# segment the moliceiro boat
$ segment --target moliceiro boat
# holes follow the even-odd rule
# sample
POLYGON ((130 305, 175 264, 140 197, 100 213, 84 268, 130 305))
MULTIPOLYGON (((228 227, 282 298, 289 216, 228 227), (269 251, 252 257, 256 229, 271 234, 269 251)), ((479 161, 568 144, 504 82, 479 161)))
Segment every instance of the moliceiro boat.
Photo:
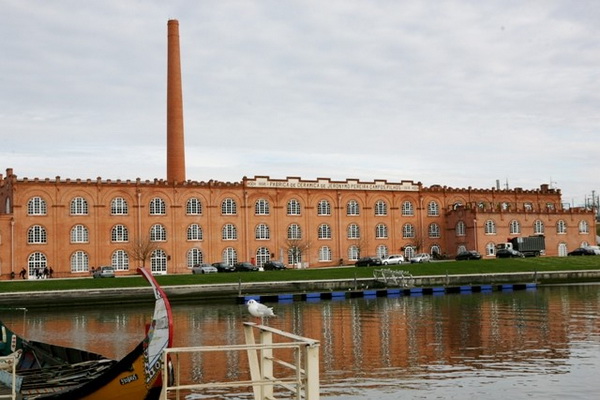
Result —
MULTIPOLYGON (((144 339, 128 354, 120 360, 113 360, 100 355, 82 350, 27 340, 17 335, 0 321, 0 356, 16 355, 16 372, 15 387, 18 399, 28 400, 35 399, 74 399, 97 400, 117 399, 128 400, 147 400, 159 398, 163 383, 161 358, 163 350, 172 345, 173 329, 171 309, 167 297, 154 278, 146 269, 141 268, 137 271, 144 276, 152 286, 155 298, 155 306, 152 321, 144 339)), ((4 369, 0 370, 0 385, 12 389, 12 366, 6 364, 4 369)))

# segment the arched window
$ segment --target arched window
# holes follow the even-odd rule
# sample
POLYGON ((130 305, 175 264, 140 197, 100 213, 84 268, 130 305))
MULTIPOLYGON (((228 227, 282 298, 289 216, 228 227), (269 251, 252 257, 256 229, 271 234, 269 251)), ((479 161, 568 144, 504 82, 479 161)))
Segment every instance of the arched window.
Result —
POLYGON ((30 244, 43 244, 47 243, 47 233, 45 228, 39 225, 34 225, 28 229, 28 239, 27 243, 30 244))
POLYGON ((360 229, 358 225, 353 223, 349 225, 347 231, 347 238, 350 239, 359 239, 360 237, 360 229))
POLYGON ((589 225, 587 221, 583 220, 579 222, 579 233, 584 234, 590 233, 589 232, 589 225))
POLYGON ((433 223, 429 225, 428 230, 428 234, 429 238, 440 238, 441 234, 440 226, 436 223, 433 223))
POLYGON ((222 239, 225 240, 237 240, 237 229, 235 225, 231 224, 225 224, 222 229, 222 239))
POLYGON ((203 234, 202 227, 198 224, 191 224, 188 226, 187 233, 187 240, 190 241, 199 241, 203 240, 203 234))
POLYGON ((270 213, 270 209, 269 202, 264 199, 260 199, 256 201, 255 206, 255 215, 269 215, 270 213))
POLYGON ((387 257, 388 253, 388 249, 387 246, 383 245, 378 245, 376 251, 376 256, 380 258, 382 258, 387 257))
POLYGON ((377 224, 375 228, 376 231, 375 234, 376 239, 384 239, 388 238, 388 230, 386 225, 384 224, 377 224))
POLYGON ((164 200, 158 197, 155 197, 150 201, 149 210, 150 215, 166 215, 166 204, 164 200))
POLYGON ((70 214, 73 215, 88 215, 88 204, 86 200, 82 197, 76 197, 72 199, 70 206, 70 214))
POLYGON ((330 203, 326 200, 322 200, 318 203, 317 210, 317 214, 320 216, 326 216, 331 215, 331 210, 330 203))
POLYGON ((270 252, 268 248, 264 247, 259 247, 256 252, 256 265, 261 266, 266 262, 270 260, 270 252))
POLYGON ((331 261, 332 257, 330 248, 327 246, 322 246, 319 250, 319 261, 324 262, 326 262, 331 261))
POLYGON ((188 251, 187 256, 187 268, 191 268, 198 264, 202 264, 203 262, 203 254, 201 250, 197 248, 193 248, 188 251))
POLYGON ((495 254, 495 247, 494 243, 490 243, 486 244, 486 254, 489 256, 494 256, 495 254))
POLYGON ((359 247, 355 245, 353 245, 348 248, 348 260, 351 261, 356 261, 360 258, 360 254, 359 247))
POLYGON ((186 204, 186 214, 189 215, 201 215, 202 213, 202 206, 201 201, 197 198, 189 198, 186 204))
POLYGON ((116 225, 112 228, 111 235, 111 241, 114 242, 128 242, 128 230, 126 226, 119 224, 120 225, 116 225))
POLYGON ((264 224, 258 224, 255 229, 255 238, 258 240, 266 240, 270 239, 270 230, 268 225, 264 224))
POLYGON ((128 215, 128 204, 126 200, 121 197, 117 197, 111 200, 111 215, 128 215))
POLYGON ((300 203, 297 199, 292 199, 288 201, 287 206, 287 215, 301 215, 301 208, 300 203))
POLYGON ((509 225, 509 230, 510 234, 520 234, 521 232, 521 230, 519 221, 515 220, 512 220, 509 225))
POLYGON ((465 225, 464 221, 458 221, 456 225, 456 236, 465 236, 466 234, 466 223, 465 225))
POLYGON ((125 271, 129 270, 129 257, 127 252, 123 250, 116 250, 112 255, 112 262, 111 264, 116 270, 121 271, 125 271))
POLYGON ((151 227, 150 234, 150 241, 155 242, 162 242, 167 240, 166 230, 164 226, 160 224, 156 224, 151 227))
POLYGON ((430 249, 430 253, 435 259, 435 257, 439 257, 441 254, 441 250, 439 245, 432 245, 430 249))
POLYGON ((89 258, 87 254, 83 251, 75 251, 71 256, 70 265, 71 263, 71 272, 74 273, 88 272, 89 268, 89 258))
POLYGON ((534 234, 539 235, 544 234, 544 223, 540 220, 536 220, 534 223, 534 234))
POLYGON ((438 203, 434 201, 430 201, 428 204, 428 216, 439 216, 439 207, 438 203))
POLYGON ((496 226, 494 221, 492 220, 487 220, 485 223, 485 234, 490 234, 488 235, 495 234, 496 234, 496 226))
POLYGON ((378 200, 375 204, 375 216, 386 216, 387 214, 387 204, 386 202, 382 200, 378 200))
POLYGON ((560 257, 564 257, 568 255, 568 249, 566 243, 562 242, 558 244, 558 256, 560 257))
POLYGON ((412 246, 407 246, 404 251, 405 254, 404 255, 406 260, 411 260, 409 259, 413 258, 416 253, 416 251, 414 247, 412 246))
POLYGON ((233 265, 238 261, 237 257, 237 253, 235 249, 231 247, 228 247, 223 250, 222 256, 223 262, 231 266, 233 265))
POLYGON ((405 216, 413 216, 414 214, 414 208, 412 202, 408 201, 404 201, 402 205, 402 215, 405 216))
POLYGON ((28 277, 32 277, 36 276, 37 271, 42 271, 48 266, 46 257, 44 253, 38 252, 33 252, 28 258, 28 277))
POLYGON ((290 240, 300 240, 302 237, 301 227, 297 224, 290 224, 288 228, 288 232, 287 237, 290 240))
POLYGON ((291 265, 296 265, 301 263, 302 261, 302 249, 298 246, 290 246, 288 249, 288 263, 291 265))
POLYGON ((353 200, 350 200, 347 204, 347 215, 350 216, 358 216, 360 213, 359 205, 357 201, 353 200))
POLYGON ((331 239, 331 229, 329 225, 327 224, 321 224, 318 229, 318 238, 321 239, 331 239))
POLYGON ((415 229, 413 225, 409 223, 408 223, 404 225, 402 229, 402 237, 406 239, 409 238, 414 238, 415 236, 415 229))
POLYGON ((45 200, 40 197, 33 197, 28 201, 27 208, 28 215, 46 215, 47 213, 47 206, 45 200))
POLYGON ((227 199, 224 199, 221 205, 221 211, 222 215, 236 215, 237 213, 237 207, 236 203, 233 199, 229 198, 225 198, 227 199))
POLYGON ((467 250, 466 246, 462 245, 458 246, 457 250, 457 254, 459 254, 463 252, 466 252, 467 250))
POLYGON ((89 242, 89 238, 88 229, 83 225, 76 225, 72 228, 70 238, 71 243, 87 243, 89 242))
POLYGON ((557 234, 566 234, 567 232, 567 226, 564 220, 558 220, 557 223, 556 227, 557 229, 557 234))
POLYGON ((151 268, 151 272, 154 274, 166 274, 167 270, 167 255, 164 250, 160 249, 155 249, 152 253, 150 260, 151 268))

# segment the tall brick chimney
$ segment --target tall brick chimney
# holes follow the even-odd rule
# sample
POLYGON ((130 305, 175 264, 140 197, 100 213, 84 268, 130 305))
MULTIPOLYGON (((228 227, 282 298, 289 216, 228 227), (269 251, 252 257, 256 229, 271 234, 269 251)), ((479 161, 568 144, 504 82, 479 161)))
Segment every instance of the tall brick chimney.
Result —
POLYGON ((183 108, 179 36, 179 22, 176 20, 168 20, 168 27, 167 100, 167 182, 182 182, 186 181, 185 166, 184 128, 183 117, 183 108))

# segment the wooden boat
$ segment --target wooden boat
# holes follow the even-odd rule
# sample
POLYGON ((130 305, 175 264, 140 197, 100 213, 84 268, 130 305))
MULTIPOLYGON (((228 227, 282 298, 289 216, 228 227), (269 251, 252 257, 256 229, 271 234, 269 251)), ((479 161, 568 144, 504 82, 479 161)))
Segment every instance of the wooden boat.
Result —
MULTIPOLYGON (((162 351, 172 345, 173 329, 171 309, 167 297, 154 278, 146 269, 141 268, 137 270, 146 278, 153 288, 155 299, 155 305, 153 317, 145 338, 128 354, 120 360, 112 360, 100 355, 82 350, 27 340, 17 335, 0 322, 0 357, 16 353, 19 356, 16 369, 16 391, 19 399, 71 399, 104 400, 110 399, 141 400, 158 399, 162 388, 162 372, 163 368, 162 351)), ((12 389, 12 369, 0 370, 0 383, 12 389)))

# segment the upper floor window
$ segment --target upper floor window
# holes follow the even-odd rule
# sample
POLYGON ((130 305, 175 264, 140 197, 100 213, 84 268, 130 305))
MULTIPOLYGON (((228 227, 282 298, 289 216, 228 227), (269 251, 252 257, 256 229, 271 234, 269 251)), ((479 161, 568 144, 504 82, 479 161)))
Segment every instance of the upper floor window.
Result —
POLYGON ((557 234, 566 234, 567 232, 567 226, 564 220, 559 220, 557 223, 557 234))
POLYGON ((579 233, 585 234, 589 233, 589 225, 587 221, 583 220, 579 222, 579 233))
POLYGON ((525 202, 527 203, 524 203, 524 210, 527 211, 532 211, 533 209, 533 204, 529 202, 525 202))
POLYGON ((37 196, 32 198, 28 201, 27 208, 28 215, 46 215, 47 213, 47 206, 45 200, 40 197, 37 197, 37 196))
POLYGON ((515 220, 513 220, 510 222, 509 229, 510 234, 520 234, 521 232, 520 224, 519 221, 515 220))
POLYGON ((358 225, 356 224, 350 224, 348 227, 347 234, 347 238, 350 239, 359 239, 360 237, 360 229, 358 225))
POLYGON ((237 229, 235 225, 231 224, 225 224, 222 229, 222 239, 225 240, 237 240, 237 229))
POLYGON ((187 240, 190 241, 198 241, 203 240, 203 234, 202 227, 198 224, 191 224, 188 226, 187 233, 187 240))
POLYGON ((128 242, 128 230, 126 226, 120 224, 114 226, 111 233, 111 241, 114 242, 128 242))
POLYGON ((270 239, 270 231, 268 225, 264 224, 260 224, 256 226, 255 233, 255 238, 258 240, 266 240, 270 239))
POLYGON ((350 216, 358 216, 360 213, 359 206, 358 202, 354 200, 350 200, 347 204, 347 215, 350 216))
POLYGON ((150 215, 166 215, 166 204, 164 200, 158 197, 154 197, 150 202, 150 215))
POLYGON ((428 216, 439 216, 439 207, 438 203, 434 201, 430 201, 428 204, 428 216))
POLYGON ((321 239, 331 239, 332 235, 330 226, 327 224, 321 224, 318 228, 318 238, 321 239))
POLYGON ((487 220, 485 223, 485 234, 496 234, 496 226, 495 222, 491 220, 487 220))
POLYGON ((288 233, 287 238, 290 240, 298 240, 302 238, 302 236, 301 227, 297 224, 291 224, 288 228, 288 233))
POLYGON ((463 222, 465 221, 458 221, 458 223, 456 225, 456 236, 465 236, 466 234, 466 224, 463 222))
POLYGON ((405 224, 402 229, 402 234, 403 238, 414 238, 415 236, 415 229, 413 225, 411 224, 405 224))
POLYGON ((386 216, 387 214, 387 204, 385 201, 381 200, 380 200, 375 203, 375 216, 386 216))
POLYGON ((428 230, 428 234, 429 238, 440 238, 441 234, 440 226, 438 224, 434 223, 433 223, 429 225, 428 230))
POLYGON ((34 225, 28 229, 28 235, 27 242, 30 244, 43 244, 47 243, 47 233, 45 228, 39 225, 34 225))
POLYGON ((411 201, 404 201, 402 205, 402 215, 405 216, 413 216, 414 214, 414 207, 411 201))
POLYGON ((270 209, 269 202, 264 199, 260 199, 256 201, 255 206, 255 215, 269 215, 270 213, 270 209))
POLYGON ((230 198, 227 198, 222 201, 221 207, 221 211, 222 215, 236 215, 237 213, 237 206, 236 201, 230 198))
POLYGON ((287 204, 287 215, 300 215, 301 213, 301 207, 299 201, 295 199, 291 199, 287 204))
POLYGON ((88 243, 89 241, 89 235, 87 227, 83 225, 76 225, 72 228, 71 233, 71 243, 88 243))
POLYGON ((73 215, 88 215, 88 204, 86 200, 82 197, 76 197, 71 201, 70 208, 70 214, 73 215))
POLYGON ((150 240, 153 242, 162 241, 166 241, 167 239, 166 230, 164 226, 160 224, 156 224, 151 227, 150 234, 150 240))
POLYGON ((331 208, 330 203, 326 200, 322 200, 318 202, 317 210, 317 214, 321 216, 326 216, 331 215, 331 208))
POLYGON ((117 197, 111 200, 111 215, 128 215, 128 204, 126 200, 121 197, 117 197))
POLYGON ((384 224, 379 224, 376 226, 376 230, 375 235, 376 239, 383 239, 388 238, 388 230, 386 225, 384 224))
POLYGON ((536 220, 534 223, 534 234, 544 234, 544 223, 540 220, 536 220))
POLYGON ((186 204, 186 214, 189 215, 201 215, 202 213, 202 206, 201 201, 197 198, 189 198, 186 204))

